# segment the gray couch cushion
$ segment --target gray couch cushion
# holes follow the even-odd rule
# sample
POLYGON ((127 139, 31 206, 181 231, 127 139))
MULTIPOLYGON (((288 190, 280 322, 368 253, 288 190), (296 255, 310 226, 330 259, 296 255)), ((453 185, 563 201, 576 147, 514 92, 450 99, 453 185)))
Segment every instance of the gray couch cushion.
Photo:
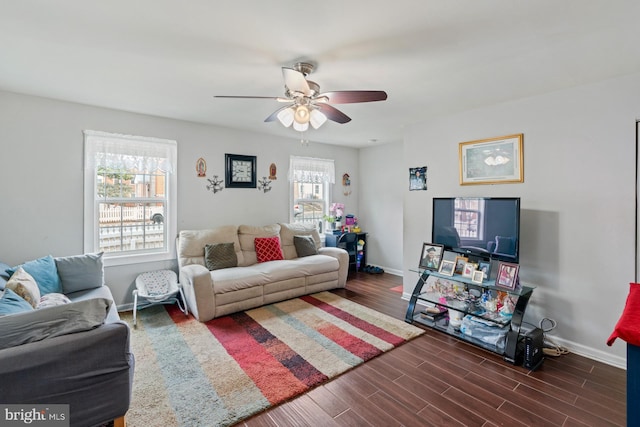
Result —
POLYGON ((236 267, 238 264, 238 259, 234 247, 234 243, 217 243, 215 244, 209 244, 205 245, 205 265, 210 271, 225 268, 236 267))
POLYGON ((71 303, 7 316, 0 317, 0 329, 2 333, 0 337, 0 349, 7 348, 55 337, 93 329, 103 324, 108 311, 112 303, 111 301, 103 298, 96 298, 71 303))
POLYGON ((62 291, 66 294, 82 290, 96 288, 104 285, 104 273, 102 257, 103 253, 101 252, 96 254, 88 254, 64 257, 58 257, 54 259, 60 279, 62 283, 62 291))

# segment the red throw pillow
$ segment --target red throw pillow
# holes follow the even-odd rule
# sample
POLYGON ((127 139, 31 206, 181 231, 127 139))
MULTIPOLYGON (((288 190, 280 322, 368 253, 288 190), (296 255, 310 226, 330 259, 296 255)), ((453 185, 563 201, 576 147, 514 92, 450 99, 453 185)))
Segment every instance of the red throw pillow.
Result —
POLYGON ((279 237, 275 236, 274 237, 260 238, 255 238, 254 241, 257 258, 259 263, 275 260, 284 260, 283 254, 281 249, 279 237))
POLYGON ((636 346, 640 346, 640 284, 636 283, 630 283, 630 288, 623 312, 617 323, 613 332, 607 341, 607 345, 611 346, 615 340, 615 339, 619 337, 628 343, 636 346))

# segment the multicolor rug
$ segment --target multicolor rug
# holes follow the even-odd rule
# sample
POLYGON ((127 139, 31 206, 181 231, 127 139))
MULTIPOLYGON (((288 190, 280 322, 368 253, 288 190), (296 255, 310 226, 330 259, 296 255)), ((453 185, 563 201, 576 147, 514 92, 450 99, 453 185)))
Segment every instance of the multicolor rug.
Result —
MULTIPOLYGON (((191 316, 187 317, 174 306, 154 306, 138 312, 138 329, 132 329, 131 345, 136 358, 132 403, 126 418, 128 427, 177 426, 227 426, 303 393, 356 366, 421 334, 423 330, 328 292, 316 294, 278 303, 200 323, 191 316)), ((121 317, 131 325, 131 315, 127 313, 121 317)))

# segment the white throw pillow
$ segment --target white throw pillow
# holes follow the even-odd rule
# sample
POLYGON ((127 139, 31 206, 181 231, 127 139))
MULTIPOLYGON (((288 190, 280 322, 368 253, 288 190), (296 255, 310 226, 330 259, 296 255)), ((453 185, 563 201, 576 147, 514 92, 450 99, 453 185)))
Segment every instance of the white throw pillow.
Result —
POLYGON ((71 303, 71 301, 66 295, 59 293, 50 293, 42 296, 36 308, 38 309, 71 303))
POLYGON ((40 290, 34 278, 21 267, 18 267, 5 286, 6 288, 11 290, 28 302, 34 309, 38 304, 40 300, 40 290))

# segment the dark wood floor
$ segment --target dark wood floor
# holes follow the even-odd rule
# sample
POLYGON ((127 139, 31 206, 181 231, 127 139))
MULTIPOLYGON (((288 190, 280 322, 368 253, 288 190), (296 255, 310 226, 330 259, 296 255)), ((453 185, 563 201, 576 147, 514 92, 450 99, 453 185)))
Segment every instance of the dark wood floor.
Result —
MULTIPOLYGON (((541 368, 532 372, 522 367, 508 364, 501 357, 437 331, 427 330, 427 333, 356 368, 298 398, 257 415, 239 424, 247 427, 270 426, 476 426, 626 426, 626 371, 572 354, 547 358, 541 368)), ((358 273, 352 275, 345 288, 334 293, 402 320, 408 304, 389 288, 401 285, 401 278, 387 274, 377 275, 358 273)))

